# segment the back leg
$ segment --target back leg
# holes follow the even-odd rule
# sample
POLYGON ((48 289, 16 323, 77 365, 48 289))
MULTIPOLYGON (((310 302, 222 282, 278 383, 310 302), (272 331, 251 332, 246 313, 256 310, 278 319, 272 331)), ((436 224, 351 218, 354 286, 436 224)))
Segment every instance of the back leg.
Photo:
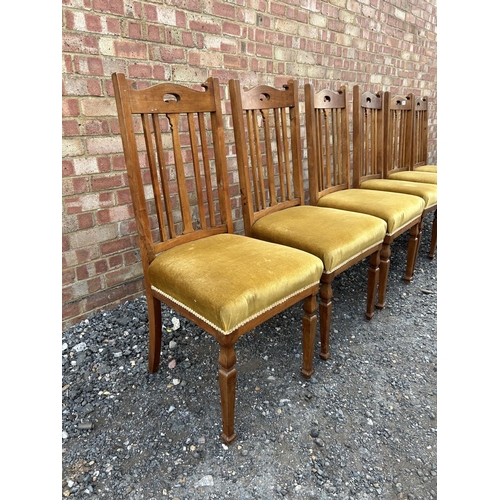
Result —
POLYGON ((408 245, 407 256, 406 272, 404 280, 409 284, 414 274, 416 263, 418 251, 419 239, 419 224, 416 224, 410 228, 408 245))
POLYGON ((367 309, 364 316, 368 319, 372 318, 374 314, 374 310, 377 287, 379 281, 380 265, 380 249, 371 254, 369 264, 370 266, 368 272, 368 282, 367 305, 367 309))
POLYGON ((149 293, 146 293, 148 310, 149 334, 149 351, 148 370, 152 373, 156 372, 159 368, 161 347, 162 343, 162 329, 161 306, 161 302, 149 293))
POLYGON ((432 260, 434 257, 437 244, 437 208, 435 212, 434 211, 434 216, 432 228, 431 242, 428 254, 428 258, 432 260))

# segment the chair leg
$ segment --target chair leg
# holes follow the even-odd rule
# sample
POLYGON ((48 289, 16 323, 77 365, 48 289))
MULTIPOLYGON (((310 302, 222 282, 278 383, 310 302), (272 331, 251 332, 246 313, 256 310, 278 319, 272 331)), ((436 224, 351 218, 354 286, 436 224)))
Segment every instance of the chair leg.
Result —
POLYGON ((428 258, 432 260, 434 257, 437 244, 437 208, 435 212, 434 211, 434 216, 432 228, 431 241, 428 256, 428 258))
POLYGON ((372 318, 374 314, 374 309, 377 286, 379 279, 380 267, 380 249, 370 255, 370 266, 368 272, 368 282, 367 305, 367 309, 364 316, 368 319, 372 318))
POLYGON ((149 372, 153 373, 157 371, 159 367, 162 341, 162 329, 161 306, 161 302, 150 294, 147 293, 148 318, 149 330, 149 351, 148 368, 149 372))
POLYGON ((314 294, 305 299, 303 307, 304 313, 302 320, 303 336, 302 342, 303 346, 303 366, 301 372, 305 378, 310 378, 315 371, 312 367, 314 354, 314 348, 316 333, 317 317, 316 312, 317 308, 316 295, 314 294))
POLYGON ((410 228, 408 245, 407 256, 406 273, 404 279, 406 283, 410 283, 415 271, 417 256, 418 252, 419 238, 419 224, 416 224, 410 228))
POLYGON ((386 290, 387 286, 390 263, 390 258, 391 252, 390 243, 383 242, 382 248, 380 252, 380 266, 379 264, 380 271, 379 284, 378 297, 378 301, 375 307, 378 309, 382 309, 385 307, 386 295, 386 290))
POLYGON ((234 366, 236 362, 236 357, 233 343, 226 345, 220 345, 220 352, 218 361, 220 366, 218 374, 219 376, 219 381, 221 401, 223 430, 221 437, 226 444, 230 444, 236 437, 234 430, 235 408, 236 376, 236 370, 234 366))
MULTIPOLYGON (((418 229, 418 237, 416 253, 418 254, 422 238, 422 234, 423 222, 424 217, 422 216, 418 224, 417 223, 418 229)), ((415 261, 416 263, 416 259, 415 257, 415 261)))
POLYGON ((330 280, 323 275, 322 275, 319 293, 320 299, 319 309, 320 315, 320 342, 321 340, 320 358, 324 360, 329 359, 330 355, 329 346, 332 309, 332 296, 333 294, 330 280))

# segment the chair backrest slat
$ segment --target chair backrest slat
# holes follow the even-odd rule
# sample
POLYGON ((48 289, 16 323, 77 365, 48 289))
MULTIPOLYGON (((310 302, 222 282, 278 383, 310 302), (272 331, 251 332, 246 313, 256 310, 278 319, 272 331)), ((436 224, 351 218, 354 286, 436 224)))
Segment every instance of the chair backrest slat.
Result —
POLYGON ((160 252, 182 243, 214 234, 233 231, 230 207, 223 125, 218 80, 210 77, 200 90, 169 83, 161 83, 145 89, 135 90, 131 82, 126 80, 124 74, 113 74, 113 81, 129 182, 139 235, 144 259, 149 262, 160 252))
POLYGON ((412 168, 419 166, 426 165, 428 161, 428 101, 426 96, 414 96, 413 105, 413 112, 414 120, 413 125, 414 129, 413 138, 413 155, 412 168))
POLYGON ((315 93, 311 84, 305 84, 306 125, 308 148, 309 185, 311 201, 314 205, 319 198, 329 193, 348 188, 351 184, 350 175, 350 153, 349 130, 346 90, 345 86, 341 86, 338 90, 321 90, 315 93))
POLYGON ((239 172, 245 230, 249 232, 254 222, 267 213, 303 203, 303 193, 300 151, 300 135, 298 111, 298 90, 295 82, 291 81, 282 90, 263 85, 246 91, 241 89, 239 80, 230 80, 229 85, 239 172))
POLYGON ((411 94, 405 96, 397 95, 392 95, 388 92, 385 92, 385 105, 387 116, 385 133, 387 146, 385 162, 386 168, 386 176, 399 171, 407 171, 412 169, 413 104, 413 95, 411 94))
POLYGON ((379 179, 383 177, 384 159, 385 152, 384 143, 384 119, 385 121, 383 93, 376 93, 368 92, 361 93, 359 86, 353 86, 353 187, 358 188, 362 182, 371 179, 379 179))

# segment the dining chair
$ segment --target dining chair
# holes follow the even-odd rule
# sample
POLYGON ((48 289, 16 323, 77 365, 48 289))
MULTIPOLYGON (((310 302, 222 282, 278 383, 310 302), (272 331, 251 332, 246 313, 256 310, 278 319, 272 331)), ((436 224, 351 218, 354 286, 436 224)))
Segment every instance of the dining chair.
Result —
POLYGON ((437 165, 430 165, 427 163, 428 159, 428 98, 425 96, 414 96, 413 109, 413 145, 412 149, 413 153, 413 159, 412 163, 414 171, 422 171, 426 172, 437 173, 437 165))
POLYGON ((145 88, 142 81, 139 88, 123 74, 113 73, 112 77, 131 198, 135 215, 148 309, 149 327, 149 372, 156 372, 159 368, 162 345, 162 324, 161 303, 165 304, 212 335, 220 346, 218 372, 222 414, 222 440, 229 445, 234 439, 236 368, 235 343, 241 336, 287 308, 303 300, 302 332, 303 356, 302 376, 312 376, 317 312, 317 295, 324 264, 319 258, 297 249, 249 238, 234 232, 231 212, 219 84, 217 78, 210 78, 199 88, 191 88, 172 83, 161 83, 145 88))
POLYGON ((311 204, 319 206, 362 213, 381 218, 387 223, 387 230, 381 250, 380 273, 377 308, 382 309, 385 305, 392 242, 401 235, 409 231, 406 269, 404 279, 409 284, 414 273, 418 244, 419 229, 425 202, 419 196, 381 191, 362 189, 358 186, 365 179, 360 170, 361 166, 359 161, 354 165, 355 169, 351 179, 350 128, 346 87, 342 86, 337 90, 322 89, 316 93, 312 84, 305 85, 305 105, 309 191, 311 204))
POLYGON ((359 85, 354 85, 353 90, 353 171, 360 173, 364 180, 354 178, 354 183, 363 189, 394 192, 419 196, 424 200, 424 207, 419 229, 419 246, 421 239, 421 233, 424 217, 434 212, 434 217, 432 227, 431 242, 428 254, 429 259, 434 257, 437 239, 437 185, 432 183, 414 182, 391 179, 386 178, 387 172, 388 152, 387 123, 385 110, 387 106, 387 96, 382 92, 375 93, 368 91, 361 93, 359 85))
POLYGON ((416 147, 414 129, 415 122, 414 103, 415 99, 414 94, 410 93, 407 95, 394 95, 389 92, 384 92, 385 105, 384 103, 386 118, 386 139, 385 144, 387 148, 385 166, 385 172, 384 176, 389 179, 437 184, 437 173, 433 172, 414 170, 415 158, 415 151, 416 147))
POLYGON ((386 232, 386 223, 381 219, 366 214, 306 205, 304 194, 299 104, 297 82, 291 79, 282 89, 262 85, 246 90, 241 87, 239 80, 230 79, 229 86, 235 141, 236 156, 239 178, 245 234, 254 238, 294 247, 315 255, 321 259, 324 265, 319 294, 321 358, 328 359, 330 355, 329 346, 332 306, 332 282, 334 277, 369 256, 368 282, 365 315, 368 320, 374 316, 374 306, 379 274, 380 251, 386 232))

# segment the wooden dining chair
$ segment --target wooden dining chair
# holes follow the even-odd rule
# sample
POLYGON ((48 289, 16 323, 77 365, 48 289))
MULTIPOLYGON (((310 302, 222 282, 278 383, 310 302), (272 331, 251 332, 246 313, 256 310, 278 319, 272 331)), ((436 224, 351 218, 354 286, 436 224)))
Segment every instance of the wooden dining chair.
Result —
POLYGON ((342 86, 337 90, 324 89, 315 93, 313 85, 308 83, 305 87, 305 107, 308 154, 309 189, 311 204, 319 206, 368 214, 383 219, 387 224, 387 230, 381 250, 380 273, 377 308, 382 309, 385 305, 392 242, 400 235, 409 232, 406 269, 404 280, 409 283, 414 273, 418 244, 419 229, 425 202, 419 196, 373 190, 361 189, 359 185, 365 178, 361 171, 361 163, 357 162, 351 180, 350 128, 346 87, 342 86))
POLYGON ((437 173, 437 165, 430 165, 427 163, 428 159, 428 98, 425 96, 414 96, 413 107, 413 144, 412 148, 413 154, 413 161, 412 159, 413 170, 426 172, 437 173))
MULTIPOLYGON (((353 170, 361 172, 364 180, 359 179, 359 187, 365 189, 387 191, 418 196, 424 200, 424 207, 419 232, 419 245, 421 240, 420 235, 424 217, 433 212, 437 215, 437 185, 432 183, 414 182, 386 178, 388 170, 387 163, 393 161, 389 156, 391 151, 386 145, 390 143, 386 110, 388 102, 388 96, 382 92, 377 93, 367 92, 361 93, 360 86, 354 85, 353 90, 353 170)), ((433 258, 436 246, 437 236, 437 218, 435 214, 432 228, 431 243, 428 254, 428 258, 433 258)))
POLYGON ((384 177, 390 179, 437 184, 437 173, 414 170, 415 156, 414 148, 415 144, 414 125, 415 121, 414 106, 414 94, 410 93, 404 96, 400 95, 394 95, 389 92, 384 93, 385 104, 384 104, 386 119, 386 137, 385 144, 387 149, 386 153, 385 170, 384 177))
POLYGON ((162 302, 211 334, 220 345, 219 364, 219 379, 222 413, 222 439, 226 444, 235 440, 234 424, 236 373, 235 341, 245 333, 299 301, 304 300, 302 324, 303 336, 303 357, 302 376, 312 376, 317 312, 316 296, 323 269, 322 261, 309 253, 288 247, 258 240, 234 233, 231 213, 219 85, 217 78, 210 78, 198 90, 171 83, 163 83, 136 90, 133 83, 122 74, 113 73, 112 77, 130 190, 138 233, 149 319, 149 372, 156 372, 159 368, 162 340, 161 306, 162 302))
POLYGON ((380 251, 386 232, 386 223, 381 219, 365 214, 324 208, 305 204, 304 195, 298 90, 296 81, 291 80, 281 89, 260 85, 248 90, 241 89, 239 80, 231 79, 229 86, 245 232, 248 236, 301 249, 320 258, 324 266, 320 288, 320 318, 321 358, 326 360, 330 356, 329 345, 332 304, 332 282, 335 276, 368 256, 369 260, 366 318, 371 318, 374 313, 374 306, 379 274, 380 251))

